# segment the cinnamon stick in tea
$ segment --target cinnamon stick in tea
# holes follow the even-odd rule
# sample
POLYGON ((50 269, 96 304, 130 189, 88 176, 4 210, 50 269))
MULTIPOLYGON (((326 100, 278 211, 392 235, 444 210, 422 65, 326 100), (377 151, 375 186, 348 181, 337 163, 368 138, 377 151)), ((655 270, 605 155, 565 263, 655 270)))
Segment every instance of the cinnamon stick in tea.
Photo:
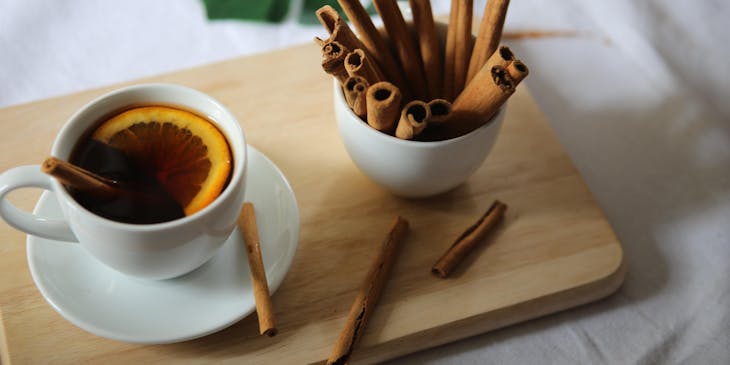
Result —
POLYGON ((372 85, 382 80, 382 76, 374 66, 372 61, 365 53, 362 49, 355 49, 347 54, 344 60, 344 67, 348 76, 359 76, 363 78, 371 85, 372 85))
POLYGON ((507 208, 505 204, 499 201, 495 201, 481 218, 457 238, 455 242, 451 245, 439 260, 432 266, 432 273, 441 278, 447 278, 453 270, 474 248, 478 246, 493 229, 502 219, 507 208))
POLYGON ((479 27, 479 32, 477 36, 471 58, 469 62, 469 67, 467 75, 467 83, 474 78, 477 73, 496 50, 500 42, 507 11, 509 4, 509 0, 489 0, 486 4, 483 17, 479 27))
POLYGON ((401 106, 402 96, 399 89, 390 82, 384 81, 375 84, 369 87, 366 94, 367 116, 367 123, 376 130, 386 133, 391 134, 401 111, 401 106))
POLYGON ((395 134, 397 138, 411 140, 412 139, 424 130, 431 115, 429 107, 424 101, 414 100, 405 105, 401 113, 401 115, 397 125, 395 134))
POLYGON ((403 70, 405 74, 412 96, 416 98, 426 98, 428 91, 424 79, 425 77, 422 62, 415 44, 414 43, 409 29, 395 0, 373 0, 373 4, 383 20, 386 31, 392 42, 403 70))
POLYGON ((410 95, 410 92, 407 88, 407 84, 403 75, 403 71, 392 53, 387 43, 375 27, 369 15, 359 0, 338 0, 338 2, 357 31, 359 35, 360 39, 368 53, 374 58, 384 77, 386 79, 396 85, 404 95, 410 95))
POLYGON ((409 228, 408 221, 401 217, 397 217, 393 223, 389 232, 378 253, 374 259, 366 276, 357 293, 344 327, 326 363, 328 365, 342 365, 347 363, 354 350, 358 340, 362 335, 368 320, 374 310, 387 279, 389 272, 395 261, 399 247, 407 235, 409 228))
POLYGON ((367 82, 364 78, 357 76, 349 76, 343 85, 343 90, 346 101, 356 115, 361 118, 365 117, 367 112, 366 99, 366 93, 369 86, 367 82))
POLYGON ((41 171, 56 178, 63 184, 73 189, 95 195, 101 198, 119 196, 122 192, 121 188, 116 187, 117 183, 112 180, 89 171, 63 160, 53 157, 48 157, 41 165, 41 171))
POLYGON ((336 41, 326 41, 322 47, 323 56, 322 67, 325 72, 335 77, 340 83, 344 83, 348 76, 348 73, 345 64, 345 62, 348 51, 343 45, 336 41))
POLYGON ((471 30, 473 15, 473 0, 454 0, 460 3, 458 13, 454 55, 454 84, 453 97, 456 98, 464 88, 468 70, 470 57, 472 53, 473 41, 471 30))
POLYGON ((415 31, 418 36, 418 43, 425 76, 428 89, 428 96, 432 98, 440 97, 442 89, 442 54, 434 22, 430 0, 409 0, 415 31))
POLYGON ((259 325, 260 334, 272 337, 277 334, 276 323, 262 256, 254 205, 246 201, 243 206, 238 221, 239 228, 243 236, 246 248, 254 294, 259 325))

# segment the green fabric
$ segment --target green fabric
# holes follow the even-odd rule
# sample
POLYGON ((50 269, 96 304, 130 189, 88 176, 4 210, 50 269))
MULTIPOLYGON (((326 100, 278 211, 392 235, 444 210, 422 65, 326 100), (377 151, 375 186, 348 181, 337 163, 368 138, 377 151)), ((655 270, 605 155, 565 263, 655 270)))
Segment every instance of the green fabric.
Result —
POLYGON ((221 19, 237 19, 267 22, 279 22, 283 20, 289 9, 290 0, 203 0, 206 9, 207 15, 210 20, 221 19))
MULTIPOLYGON (((336 0, 304 0, 302 11, 299 17, 299 22, 303 24, 320 24, 315 14, 316 10, 325 5, 329 5, 335 8, 340 14, 343 18, 347 19, 346 15, 336 0)), ((371 1, 367 6, 366 9, 371 15, 377 13, 371 1)))
MULTIPOLYGON (((290 0, 203 0, 206 10, 208 19, 212 20, 223 19, 234 19, 275 23, 280 22, 285 18, 290 6, 290 0)), ((336 0, 303 0, 303 6, 298 21, 303 24, 320 24, 315 14, 316 10, 325 5, 333 6, 344 18, 347 18, 336 0)), ((369 2, 366 8, 369 14, 375 14, 376 12, 372 2, 369 2)))

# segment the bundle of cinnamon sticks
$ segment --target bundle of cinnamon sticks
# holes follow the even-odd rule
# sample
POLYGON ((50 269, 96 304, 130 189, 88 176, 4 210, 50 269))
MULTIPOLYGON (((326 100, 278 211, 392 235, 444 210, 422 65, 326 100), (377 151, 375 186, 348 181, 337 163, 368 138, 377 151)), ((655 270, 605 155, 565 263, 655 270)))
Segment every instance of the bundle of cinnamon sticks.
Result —
POLYGON ((353 112, 377 130, 403 139, 422 140, 439 140, 451 138, 468 133, 489 122, 529 72, 527 66, 516 58, 509 48, 499 45, 509 0, 488 0, 477 36, 472 37, 473 0, 452 0, 449 22, 443 47, 439 39, 429 0, 408 0, 414 18, 411 26, 407 24, 395 0, 372 0, 384 24, 384 33, 377 30, 360 0, 337 0, 356 30, 357 35, 333 7, 325 6, 317 10, 316 15, 329 34, 327 39, 314 38, 323 53, 322 68, 341 83, 346 100, 353 112))

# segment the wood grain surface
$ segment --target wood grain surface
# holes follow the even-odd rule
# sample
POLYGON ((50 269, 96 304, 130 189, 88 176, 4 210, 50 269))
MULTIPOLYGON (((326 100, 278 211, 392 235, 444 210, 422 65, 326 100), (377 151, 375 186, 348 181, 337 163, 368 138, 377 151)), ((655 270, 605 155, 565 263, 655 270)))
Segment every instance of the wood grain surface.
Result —
MULTIPOLYGON (((496 145, 486 162, 465 184, 439 197, 417 200, 396 198, 366 178, 351 162, 337 134, 333 116, 331 79, 321 71, 319 50, 311 44, 300 47, 228 61, 134 82, 172 82, 194 87, 222 101, 240 120, 248 141, 279 166, 292 185, 300 206, 302 226, 299 247, 290 271, 273 298, 280 334, 273 338, 258 336, 256 317, 252 315, 218 333, 182 343, 146 346, 117 342, 92 335, 67 322, 47 304, 33 284, 25 256, 25 235, 0 222, 0 349, 2 364, 53 363, 155 364, 160 363, 313 364, 326 359, 342 327, 356 291, 393 218, 399 214, 410 220, 412 232, 406 241, 381 300, 354 355, 352 363, 372 363, 488 331, 599 299, 616 290, 624 277, 623 251, 607 220, 524 86, 510 100, 505 123, 496 145), (504 223, 483 247, 474 252, 449 280, 436 279, 430 272, 431 265, 463 230, 473 223, 496 198, 510 205, 504 223)), ((0 170, 41 162, 48 154, 55 134, 71 114, 93 98, 122 85, 109 87, 2 109, 0 113, 4 133, 0 134, 0 170)), ((24 209, 32 209, 40 192, 31 190, 11 194, 12 201, 24 209)))

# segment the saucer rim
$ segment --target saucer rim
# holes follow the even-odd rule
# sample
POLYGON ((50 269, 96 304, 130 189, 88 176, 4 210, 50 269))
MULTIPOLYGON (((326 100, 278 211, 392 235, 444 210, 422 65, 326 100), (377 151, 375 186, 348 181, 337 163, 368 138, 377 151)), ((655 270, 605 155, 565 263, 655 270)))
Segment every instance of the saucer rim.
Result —
MULTIPOLYGON (((39 240, 69 244, 65 242, 30 235, 26 235, 26 256, 30 273, 34 283, 44 300, 61 316, 74 325, 94 335, 109 339, 127 343, 142 344, 166 344, 186 341, 206 336, 224 329, 238 322, 255 311, 255 302, 253 292, 248 293, 247 297, 253 305, 249 307, 240 307, 243 309, 231 318, 211 327, 206 327, 200 331, 192 331, 181 336, 155 336, 146 338, 130 337, 129 333, 121 334, 115 331, 111 331, 93 322, 70 313, 58 303, 56 298, 51 295, 43 280, 37 275, 41 275, 33 259, 35 251, 41 246, 39 242, 30 242, 39 240)), ((286 252, 282 262, 275 267, 281 267, 282 275, 267 275, 271 296, 276 292, 288 273, 299 245, 301 228, 301 215, 298 202, 289 181, 277 165, 263 153, 251 145, 247 145, 247 157, 248 161, 255 155, 262 158, 264 162, 272 167, 277 177, 284 187, 289 199, 293 202, 292 221, 294 229, 292 236, 293 247, 286 252)), ((43 200, 51 200, 56 203, 52 191, 44 191, 38 199, 33 209, 33 213, 37 214, 43 200)), ((244 242, 237 226, 226 241, 236 239, 244 242), (239 235, 238 239, 232 236, 239 235)), ((124 278, 124 274, 118 272, 114 274, 124 278)), ((128 280, 138 280, 128 276, 128 280)), ((246 168, 250 169, 250 162, 246 168)))

